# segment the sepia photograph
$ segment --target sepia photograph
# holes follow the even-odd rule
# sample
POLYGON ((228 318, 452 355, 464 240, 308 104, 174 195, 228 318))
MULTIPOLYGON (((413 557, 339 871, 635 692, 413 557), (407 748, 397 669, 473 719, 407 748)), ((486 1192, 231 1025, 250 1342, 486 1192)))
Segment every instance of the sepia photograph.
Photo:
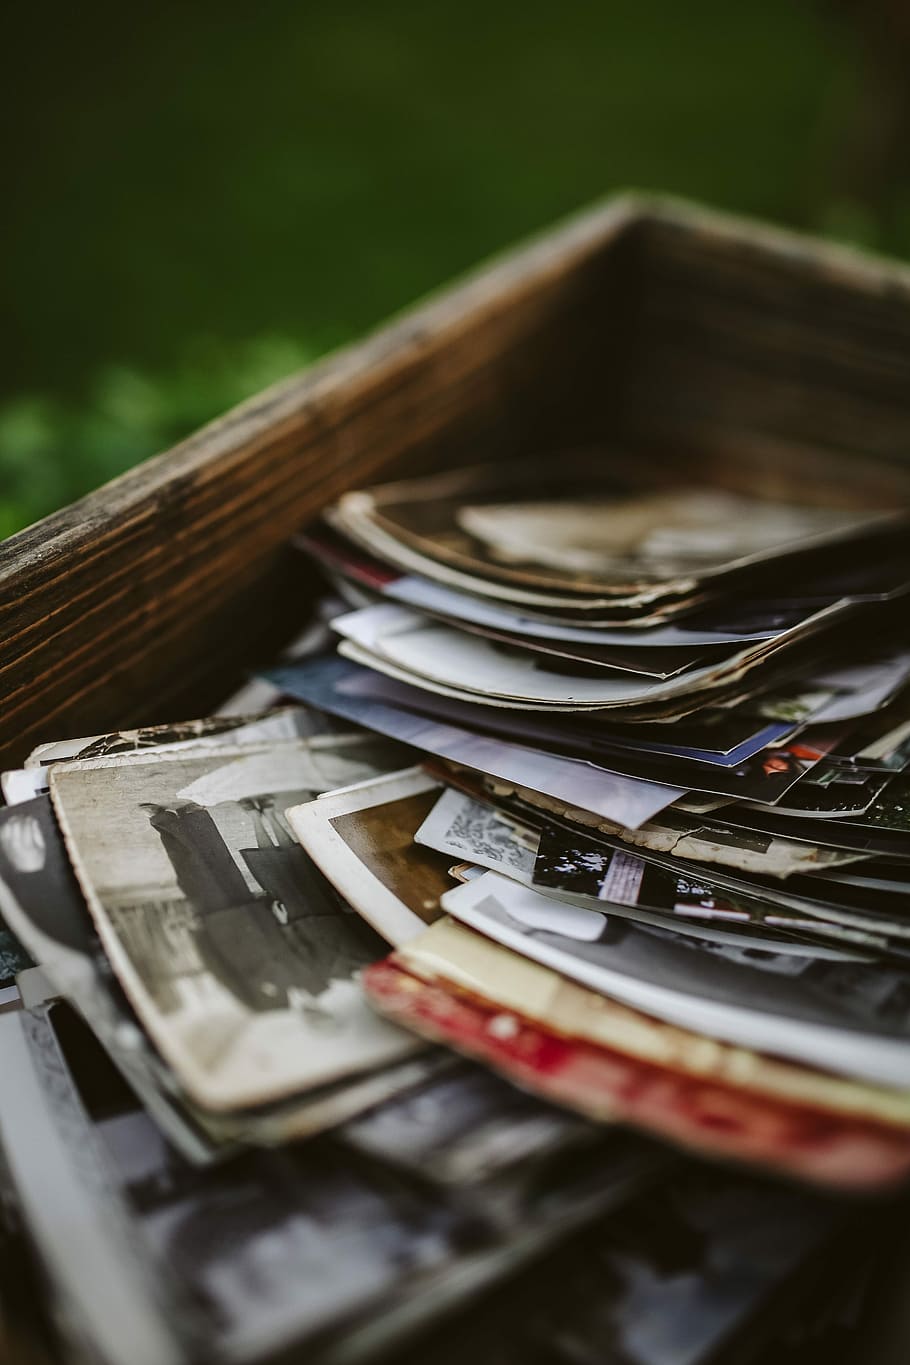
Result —
POLYGON ((446 570, 523 589, 584 593, 644 602, 691 593, 703 579, 758 565, 762 560, 859 535, 894 516, 889 508, 849 511, 807 502, 787 504, 699 484, 697 467, 689 469, 686 484, 660 464, 639 460, 633 468, 607 471, 589 456, 566 454, 557 480, 549 462, 530 462, 521 469, 483 467, 382 486, 340 500, 337 521, 356 541, 388 551, 388 541, 412 551, 430 577, 446 579, 446 570), (513 496, 519 483, 526 493, 523 501, 502 502, 503 491, 513 496))
POLYGON ((440 914, 439 897, 452 886, 448 870, 450 860, 416 842, 415 836, 440 794, 440 784, 417 767, 370 781, 347 793, 331 794, 287 810, 287 818, 302 846, 341 895, 386 942, 397 946, 420 932, 440 914))
POLYGON ((130 1001, 191 1097, 206 1109, 234 1109, 251 1106, 402 1058, 414 1049, 414 1040, 380 1023, 364 1003, 355 978, 362 967, 382 955, 383 943, 335 893, 292 835, 283 811, 326 790, 365 780, 386 768, 395 751, 384 740, 358 737, 324 737, 249 749, 123 757, 76 762, 51 769, 52 796, 70 854, 102 941, 130 1001))

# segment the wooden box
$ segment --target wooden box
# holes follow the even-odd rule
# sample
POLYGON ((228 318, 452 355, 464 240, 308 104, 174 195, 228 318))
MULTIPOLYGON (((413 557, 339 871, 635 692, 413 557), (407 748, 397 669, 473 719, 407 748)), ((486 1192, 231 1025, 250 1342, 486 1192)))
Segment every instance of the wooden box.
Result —
POLYGON ((9 767, 39 740, 203 713, 233 689, 244 669, 288 638, 307 612, 307 568, 287 547, 288 537, 341 490, 402 469, 495 459, 597 440, 633 454, 641 446, 711 454, 727 470, 740 460, 760 461, 772 482, 775 468, 842 468, 845 490, 863 456, 864 482, 875 480, 878 462, 904 460, 910 447, 910 270, 793 235, 663 199, 621 197, 582 215, 411 310, 374 335, 250 400, 171 450, 9 540, 0 550, 0 762, 9 767))
MULTIPOLYGON (((343 489, 395 472, 532 454, 547 448, 600 442, 634 457, 637 449, 709 456, 729 474, 741 460, 761 467, 770 490, 780 469, 841 479, 846 499, 859 478, 866 490, 910 452, 910 269, 667 199, 626 196, 596 208, 481 269, 361 342, 243 404, 176 447, 0 546, 0 764, 11 767, 38 741, 203 714, 234 689, 248 667, 268 658, 304 622, 313 590, 304 559, 287 548, 291 534, 343 489)), ((863 1359, 905 1360, 906 1295, 882 1293, 863 1359)), ((896 1284, 905 1281, 907 1258, 895 1250, 896 1284)))

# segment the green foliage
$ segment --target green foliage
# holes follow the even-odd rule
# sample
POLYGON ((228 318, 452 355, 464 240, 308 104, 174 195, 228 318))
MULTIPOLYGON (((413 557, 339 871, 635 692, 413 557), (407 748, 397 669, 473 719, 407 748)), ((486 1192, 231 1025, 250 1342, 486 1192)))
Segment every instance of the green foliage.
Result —
POLYGON ((819 8, 783 0, 700 0, 696 3, 566 0, 558 7, 529 0, 443 0, 431 6, 413 1, 261 0, 256 6, 156 5, 125 10, 118 0, 96 0, 73 16, 51 5, 15 7, 10 45, 19 55, 3 82, 20 148, 5 185, 7 354, 0 369, 0 536, 61 505, 183 436, 254 391, 360 332, 486 255, 627 183, 676 192, 727 207, 878 244, 876 222, 838 181, 838 140, 856 80, 854 49, 819 8))
POLYGON ((3 477, 0 516, 0 538, 111 479, 135 463, 162 450, 244 398, 313 361, 316 351, 286 337, 266 336, 232 347, 206 337, 183 349, 175 367, 155 375, 125 366, 104 367, 81 401, 39 395, 13 399, 0 409, 0 462, 3 477))

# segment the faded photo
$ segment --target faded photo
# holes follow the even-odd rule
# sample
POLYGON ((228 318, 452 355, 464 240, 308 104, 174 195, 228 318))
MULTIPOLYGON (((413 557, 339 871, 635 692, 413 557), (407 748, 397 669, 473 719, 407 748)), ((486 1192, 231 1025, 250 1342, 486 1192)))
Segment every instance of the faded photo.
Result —
POLYGON ((533 875, 539 843, 537 831, 517 821, 495 807, 476 800, 455 788, 447 788, 440 795, 415 835, 416 843, 485 867, 504 871, 520 880, 533 875))
POLYGON ((437 799, 438 783, 416 768, 362 784, 354 790, 330 795, 287 811, 288 819, 301 843, 339 893, 388 943, 401 944, 439 917, 439 899, 452 884, 448 871, 449 859, 416 843, 414 836, 437 799))
POLYGON ((482 545, 493 564, 530 565, 574 581, 597 576, 597 586, 602 587, 601 575, 613 581, 644 581, 711 572, 797 545, 801 540, 849 531, 860 519, 840 510, 769 502, 702 486, 605 499, 600 488, 584 499, 465 505, 455 511, 456 524, 471 538, 482 545))
POLYGON ((851 511, 800 498, 773 500, 715 486, 716 470, 703 482, 694 469, 684 482, 666 469, 639 459, 631 472, 627 464, 569 450, 561 452, 557 462, 528 460, 521 465, 468 468, 349 493, 333 508, 335 525, 361 545, 396 562, 394 548, 402 547, 426 560, 426 572, 434 565, 522 586, 619 595, 652 585, 665 591, 685 591, 702 578, 757 564, 765 559, 855 536, 888 517, 888 509, 864 508, 851 511))
POLYGON ((293 740, 338 732, 338 726, 319 713, 302 707, 282 707, 262 714, 230 716, 220 715, 167 725, 141 727, 78 739, 42 744, 30 755, 27 766, 45 766, 58 761, 95 758, 168 749, 241 747, 285 739, 293 740))
POLYGON ((400 752, 383 741, 353 737, 284 743, 241 754, 232 751, 138 757, 73 764, 53 771, 53 795, 82 885, 117 974, 150 1032, 195 1099, 216 1108, 249 1105, 393 1060, 411 1048, 410 1040, 378 1023, 365 1004, 355 977, 362 967, 382 955, 384 945, 334 893, 292 835, 283 811, 324 791, 367 779, 391 764, 400 752))
POLYGON ((53 1237, 65 1238, 68 1227, 58 1208, 78 1198, 93 1238, 105 1244, 105 1276, 92 1273, 97 1261, 69 1257, 69 1285, 93 1329, 113 1318, 121 1335, 116 1352, 92 1354, 92 1359, 175 1363, 191 1359, 249 1361, 272 1357, 269 1353, 342 1326, 360 1312, 381 1310, 414 1279, 444 1268, 459 1254, 461 1225, 451 1210, 389 1178, 387 1171, 355 1170, 349 1158, 325 1145, 298 1144, 276 1152, 247 1152, 206 1170, 195 1169, 174 1151, 113 1069, 76 1014, 59 1004, 25 1020, 32 1046, 23 1059, 26 1070, 36 1069, 43 1083, 36 1110, 28 1119, 53 1130, 56 1160, 39 1163, 22 1146, 30 1126, 21 1122, 3 1133, 34 1190, 52 1193, 48 1219, 53 1237), (142 1332, 150 1322, 180 1347, 167 1355, 162 1340, 151 1345, 142 1332), (96 1172, 94 1180, 85 1180, 86 1163, 96 1172))

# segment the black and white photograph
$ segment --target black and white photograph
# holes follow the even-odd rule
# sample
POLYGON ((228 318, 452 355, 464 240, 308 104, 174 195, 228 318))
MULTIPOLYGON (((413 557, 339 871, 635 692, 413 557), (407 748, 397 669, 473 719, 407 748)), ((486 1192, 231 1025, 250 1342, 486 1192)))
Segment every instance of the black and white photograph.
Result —
MULTIPOLYGON (((862 861, 862 850, 826 846, 818 842, 820 831, 811 843, 787 837, 789 826, 777 820, 774 807, 766 817, 764 807, 743 808, 743 818, 725 821, 728 809, 737 813, 739 805, 697 815, 683 809, 670 808, 660 813, 636 830, 626 830, 607 821, 598 822, 591 832, 620 838, 623 844, 641 851, 643 857, 650 853, 718 866, 781 881, 796 873, 845 866, 862 861), (766 822, 773 827, 765 831, 762 825, 766 822), (761 817, 753 822, 753 813, 761 817)), ((553 814, 561 814, 554 806, 553 814)))
POLYGON ((34 959, 51 990, 76 1007, 170 1142, 194 1165, 209 1164, 242 1143, 271 1146, 330 1128, 377 1103, 383 1102, 432 1074, 436 1062, 427 1052, 364 1075, 331 1082, 274 1104, 217 1114, 194 1104, 149 1041, 109 965, 67 855, 48 796, 0 813, 0 910, 14 930, 17 944, 28 945, 30 958, 21 947, 18 954, 26 966, 34 959))
POLYGON ((197 1351, 201 1334, 220 1358, 260 1359, 276 1348, 309 1338, 403 1287, 409 1277, 433 1271, 452 1254, 459 1216, 408 1188, 390 1189, 388 1177, 348 1169, 333 1153, 310 1151, 244 1155, 213 1171, 199 1172, 171 1150, 75 1016, 61 1005, 11 1025, 9 1052, 21 1094, 22 1112, 3 1125, 4 1144, 30 1206, 48 1201, 39 1222, 41 1253, 50 1258, 56 1291, 65 1304, 91 1324, 94 1348, 104 1360, 180 1365, 197 1351), (68 1256, 64 1237, 75 1212, 92 1220, 78 1256, 68 1256), (43 1153, 29 1150, 27 1125, 42 1121, 48 1129, 43 1153))
POLYGON ((539 834, 537 830, 518 821, 493 805, 475 800, 466 794, 450 787, 438 793, 432 808, 414 836, 416 843, 488 868, 502 871, 519 879, 533 877, 539 847, 539 834))
POLYGON ((48 795, 0 812, 0 911, 30 955, 25 962, 37 962, 51 992, 68 1000, 83 1016, 162 1130, 190 1161, 203 1165, 215 1157, 218 1146, 176 1097, 174 1080, 143 1034, 111 971, 71 866, 48 795))
POLYGON ((555 1157, 603 1137, 599 1129, 562 1109, 542 1103, 483 1068, 460 1061, 407 1095, 376 1108, 345 1125, 339 1134, 340 1141, 353 1150, 411 1172, 421 1180, 430 1180, 454 1193, 474 1191, 487 1201, 510 1202, 524 1191, 535 1169, 547 1167, 555 1157))
POLYGON ((52 796, 83 889, 103 943, 131 1003, 192 1098, 213 1110, 250 1106, 402 1058, 415 1049, 413 1039, 377 1021, 362 1001, 355 974, 383 953, 383 943, 337 896, 293 837, 283 811, 323 791, 366 779, 393 761, 393 750, 380 739, 320 738, 248 751, 209 751, 203 756, 171 754, 82 761, 51 769, 52 796))
MULTIPOLYGON (((565 832, 552 826, 545 826, 541 832, 532 878, 534 884, 546 890, 564 891, 596 901, 651 909, 686 918, 759 924, 775 921, 774 904, 761 901, 759 897, 739 896, 712 883, 711 878, 671 870, 619 849, 611 849, 580 838, 573 843, 565 832)), ((812 917, 805 916, 806 929, 812 929, 812 917)))
MULTIPOLYGON (((30 1216, 38 1212, 38 1238, 61 1303, 89 1324, 93 1349, 106 1361, 135 1360, 145 1365, 183 1365, 204 1343, 221 1359, 261 1361, 280 1350, 307 1345, 318 1359, 344 1329, 383 1324, 390 1343, 455 1308, 471 1290, 490 1287, 576 1228, 586 1226, 609 1208, 619 1208, 658 1180, 669 1162, 660 1151, 622 1135, 598 1134, 600 1161, 575 1172, 569 1162, 539 1195, 514 1208, 515 1219, 505 1228, 497 1210, 481 1219, 479 1206, 438 1199, 423 1178, 381 1161, 355 1161, 348 1143, 297 1144, 281 1151, 239 1154, 213 1170, 198 1171, 171 1150, 74 1013, 58 1003, 0 1028, 22 1101, 21 1111, 0 1126, 30 1216), (73 1217, 92 1218, 81 1257, 67 1257, 63 1236, 73 1217), (30 1151, 28 1137, 34 1123, 43 1123, 48 1137, 41 1151, 30 1151)), ((540 1128, 549 1111, 517 1095, 512 1098, 476 1097, 488 1110, 498 1102, 540 1128)), ((547 1132, 553 1141, 561 1123, 564 1138, 584 1125, 552 1115, 547 1132)), ((508 1097, 508 1085, 488 1083, 487 1089, 508 1097)))
POLYGON ((782 907, 756 889, 754 895, 737 894, 712 883, 696 868, 687 871, 668 869, 635 854, 591 840, 580 830, 574 835, 545 823, 540 830, 524 825, 505 810, 450 787, 441 794, 415 836, 415 843, 448 855, 466 857, 469 861, 448 871, 458 882, 472 879, 485 869, 497 871, 525 885, 539 885, 563 900, 610 904, 611 913, 715 942, 805 953, 808 940, 816 946, 811 950, 824 955, 826 943, 882 949, 887 943, 881 935, 826 920, 821 915, 782 907))
MULTIPOLYGON (((482 1305, 457 1329, 435 1333, 425 1347, 439 1365, 459 1365, 467 1359, 479 1365, 523 1365, 543 1348, 586 1362, 620 1359, 624 1365, 694 1365, 713 1360, 731 1337, 757 1350, 775 1340, 783 1321, 778 1296, 783 1285, 802 1274, 811 1282, 831 1263, 831 1245, 839 1249, 827 1281, 847 1286, 856 1254, 846 1215, 809 1194, 731 1172, 706 1183, 695 1170, 642 1196, 622 1215, 602 1222, 510 1286, 494 1308, 482 1305), (644 1229, 661 1228, 660 1241, 652 1241, 644 1229)), ((811 1350, 813 1338, 831 1312, 823 1303, 814 1306, 801 1343, 811 1350)), ((873 1275, 879 1272, 880 1255, 870 1246, 859 1256, 873 1275)), ((852 1320, 849 1291, 841 1319, 846 1327, 852 1320)), ((422 1355, 412 1350, 401 1365, 420 1365, 422 1355)))

